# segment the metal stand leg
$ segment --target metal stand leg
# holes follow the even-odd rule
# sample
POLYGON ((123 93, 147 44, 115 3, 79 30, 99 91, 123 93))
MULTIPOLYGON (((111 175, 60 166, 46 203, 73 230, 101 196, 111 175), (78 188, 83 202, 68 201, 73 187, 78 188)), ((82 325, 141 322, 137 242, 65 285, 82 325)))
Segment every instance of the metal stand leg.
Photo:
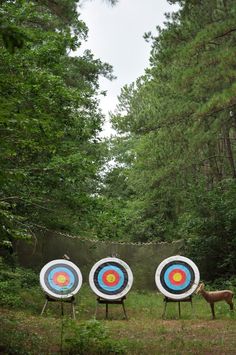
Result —
POLYGON ((162 320, 165 316, 167 304, 166 300, 164 298, 164 303, 165 303, 163 312, 162 316, 162 320))
POLYGON ((193 296, 190 296, 191 308, 192 314, 195 318, 195 310, 193 306, 192 297, 193 296))
POLYGON ((181 318, 181 307, 180 302, 178 302, 178 306, 179 318, 181 318))
POLYGON ((41 315, 43 315, 43 314, 46 309, 48 302, 47 298, 44 304, 43 308, 41 312, 41 315))
POLYGON ((63 301, 61 301, 61 315, 64 316, 64 312, 63 301))
POLYGON ((96 305, 94 317, 96 320, 97 315, 98 305, 98 299, 96 302, 96 305))
POLYGON ((76 318, 75 311, 75 302, 73 301, 71 301, 71 305, 72 317, 75 321, 76 318))
POLYGON ((108 319, 108 303, 106 303, 106 319, 108 319))
POLYGON ((125 317, 126 320, 128 320, 128 319, 125 308, 124 302, 122 299, 122 304, 123 310, 125 317))

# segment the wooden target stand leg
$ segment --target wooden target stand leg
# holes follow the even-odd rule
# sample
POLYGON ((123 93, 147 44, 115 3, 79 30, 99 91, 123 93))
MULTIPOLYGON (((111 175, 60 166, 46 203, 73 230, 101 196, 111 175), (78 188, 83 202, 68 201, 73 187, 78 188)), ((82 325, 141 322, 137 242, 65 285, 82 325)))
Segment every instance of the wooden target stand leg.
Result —
POLYGON ((61 306, 61 314, 63 317, 64 313, 64 303, 70 303, 71 305, 71 310, 72 318, 75 319, 76 319, 75 312, 75 298, 73 295, 71 298, 67 299, 61 299, 63 300, 58 299, 54 299, 50 297, 47 295, 45 295, 46 300, 45 301, 43 308, 41 312, 41 316, 43 315, 46 310, 47 306, 48 306, 48 302, 60 302, 61 306))
POLYGON ((165 316, 167 305, 167 304, 172 302, 173 303, 179 302, 178 303, 178 308, 179 318, 181 318, 181 303, 186 302, 190 302, 191 304, 192 311, 193 309, 192 296, 190 296, 184 299, 177 300, 171 299, 165 296, 163 300, 164 304, 165 303, 163 312, 162 317, 163 319, 165 316))
POLYGON ((121 298, 116 300, 110 300, 104 299, 100 297, 97 297, 96 307, 95 312, 95 319, 96 319, 98 307, 99 304, 105 304, 106 308, 105 309, 106 319, 108 319, 108 305, 111 304, 121 304, 123 309, 124 315, 124 317, 127 321, 128 319, 125 307, 124 301, 126 298, 126 296, 125 296, 121 298))

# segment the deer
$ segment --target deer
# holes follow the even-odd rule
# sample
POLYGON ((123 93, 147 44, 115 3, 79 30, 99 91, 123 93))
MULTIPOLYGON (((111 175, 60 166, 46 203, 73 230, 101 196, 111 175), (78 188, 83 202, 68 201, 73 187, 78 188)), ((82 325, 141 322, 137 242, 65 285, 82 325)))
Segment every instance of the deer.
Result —
POLYGON ((211 291, 207 291, 203 288, 205 287, 204 283, 200 283, 196 291, 196 294, 201 294, 210 305, 211 306, 212 318, 213 319, 215 319, 214 303, 220 301, 225 301, 230 306, 230 310, 232 310, 233 312, 234 307, 232 299, 233 299, 234 294, 233 292, 229 290, 211 291))

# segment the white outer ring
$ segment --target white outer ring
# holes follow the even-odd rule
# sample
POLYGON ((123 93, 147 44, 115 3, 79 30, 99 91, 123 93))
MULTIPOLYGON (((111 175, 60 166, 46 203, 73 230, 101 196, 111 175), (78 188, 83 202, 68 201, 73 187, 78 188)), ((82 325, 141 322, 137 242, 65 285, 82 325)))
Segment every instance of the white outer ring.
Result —
POLYGON ((171 299, 179 300, 184 299, 190 296, 197 289, 200 279, 200 274, 198 269, 195 263, 190 259, 182 256, 177 255, 168 258, 162 261, 156 269, 155 278, 156 285, 160 292, 166 296, 167 297, 171 299), (184 292, 181 294, 173 294, 167 291, 162 285, 160 279, 160 275, 162 270, 164 266, 172 261, 176 261, 176 262, 180 261, 184 261, 185 262, 191 266, 194 272, 195 278, 194 282, 192 286, 188 291, 184 292))
POLYGON ((113 257, 109 257, 102 259, 95 263, 92 268, 89 275, 89 283, 91 288, 96 295, 104 299, 111 300, 119 299, 120 298, 127 294, 131 288, 133 283, 133 274, 128 264, 123 261, 123 260, 113 257), (98 267, 107 262, 115 262, 119 264, 124 267, 128 275, 128 281, 127 285, 124 290, 121 291, 121 292, 114 295, 108 295, 98 290, 94 282, 94 274, 98 267))
POLYGON ((44 265, 40 272, 40 284, 44 292, 50 296, 56 299, 63 299, 70 298, 73 296, 78 292, 82 285, 82 275, 80 270, 75 264, 70 261, 62 259, 59 259, 51 261, 44 265), (73 270, 77 273, 78 277, 78 284, 76 288, 70 293, 68 294, 64 294, 60 295, 50 290, 45 283, 44 278, 45 274, 49 267, 53 266, 54 265, 60 264, 62 263, 69 266, 73 268, 73 270))

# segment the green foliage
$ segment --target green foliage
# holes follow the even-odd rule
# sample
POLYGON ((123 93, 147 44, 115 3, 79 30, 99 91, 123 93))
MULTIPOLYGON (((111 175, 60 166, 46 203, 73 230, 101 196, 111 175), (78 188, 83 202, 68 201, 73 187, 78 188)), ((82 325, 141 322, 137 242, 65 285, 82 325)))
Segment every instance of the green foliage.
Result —
POLYGON ((79 324, 79 325, 72 321, 68 321, 66 325, 66 330, 65 330, 68 334, 65 338, 66 347, 66 351, 68 354, 89 355, 105 355, 114 354, 118 355, 125 354, 125 349, 121 342, 113 340, 109 337, 106 329, 99 321, 94 320, 83 323, 79 324))
MULTIPOLYGON (((32 279, 31 271, 17 268, 16 273, 6 270, 0 274, 0 284, 7 281, 11 283, 7 290, 8 294, 13 286, 15 296, 19 296, 23 302, 22 306, 17 307, 4 305, 0 309, 1 330, 0 335, 0 351, 4 354, 41 354, 97 354, 139 354, 189 353, 189 349, 199 352, 207 353, 210 344, 212 350, 222 353, 234 353, 235 345, 235 320, 236 314, 230 311, 228 305, 224 302, 220 302, 215 305, 217 319, 216 323, 211 321, 211 313, 209 304, 199 295, 193 298, 194 313, 189 303, 181 303, 181 319, 178 318, 178 305, 174 303, 169 303, 166 312, 166 320, 162 320, 163 304, 163 297, 160 293, 147 291, 137 292, 131 291, 126 300, 126 308, 128 313, 129 321, 120 320, 123 314, 120 304, 109 307, 109 317, 112 321, 104 321, 104 307, 99 307, 98 316, 102 321, 91 320, 94 314, 95 297, 87 285, 83 285, 76 303, 77 320, 70 320, 61 316, 60 307, 60 302, 50 304, 47 314, 40 316, 44 300, 43 293, 34 285, 34 281, 28 281, 34 287, 19 287, 23 280, 26 273, 28 279, 32 279), (14 284, 19 286, 16 290, 14 284), (183 332, 185 336, 183 341, 183 332)), ((206 283, 206 287, 210 289, 216 288, 218 289, 229 288, 235 291, 234 280, 220 279, 216 285, 206 283)), ((65 315, 70 313, 70 305, 65 303, 64 307, 65 315)), ((1 289, 1 298, 3 293, 1 289)))
POLYGON ((1 265, 0 288, 1 296, 0 305, 4 307, 9 307, 15 309, 23 309, 28 307, 30 301, 32 310, 34 307, 35 300, 28 301, 32 298, 30 296, 24 297, 24 291, 29 289, 32 294, 33 299, 39 291, 38 284, 39 286, 39 278, 38 274, 33 271, 29 269, 25 269, 17 268, 13 273, 10 269, 3 265, 1 265))
POLYGON ((235 274, 235 223, 234 219, 235 203, 236 166, 235 162, 236 150, 235 146, 236 128, 235 123, 236 111, 235 90, 236 6, 235 1, 230 0, 222 1, 212 0, 206 1, 169 1, 180 4, 180 10, 172 14, 168 14, 164 29, 158 28, 156 36, 149 33, 145 36, 152 44, 149 67, 136 82, 122 89, 117 109, 111 116, 113 126, 120 134, 119 138, 112 139, 110 153, 116 164, 114 171, 109 171, 104 179, 105 186, 104 192, 115 191, 117 196, 108 195, 106 204, 112 206, 114 200, 123 224, 118 224, 117 234, 123 236, 129 235, 132 240, 141 241, 160 240, 167 241, 184 238, 188 247, 188 252, 199 265, 203 276, 210 280, 225 275, 229 277, 235 274), (119 175, 126 178, 121 190, 117 188, 117 180, 108 178, 116 173, 119 168, 119 175))
MULTIPOLYGON (((181 319, 178 319, 178 304, 169 302, 166 312, 166 320, 162 320, 163 304, 163 296, 154 292, 131 292, 127 298, 126 305, 130 321, 120 321, 122 311, 119 306, 112 307, 111 312, 114 316, 112 321, 86 321, 83 319, 92 319, 94 312, 94 296, 91 292, 83 295, 82 298, 87 312, 82 312, 76 321, 68 321, 60 316, 60 312, 54 315, 40 316, 40 309, 36 314, 32 314, 30 304, 24 312, 5 308, 1 310, 0 320, 2 327, 0 334, 0 351, 7 354, 65 354, 78 354, 82 353, 91 354, 158 354, 176 354, 189 353, 189 349, 196 353, 208 353, 210 345, 212 351, 220 353, 234 353, 235 345, 235 313, 229 311, 229 306, 224 302, 220 302, 215 305, 217 321, 212 323, 210 305, 200 296, 193 296, 194 313, 190 304, 186 303, 181 304, 181 319), (62 347, 60 346, 61 336, 61 322, 64 322, 64 339, 69 339, 68 343, 64 342, 62 347)), ((32 293, 32 289, 27 291, 27 297, 32 293)), ((42 298, 38 303, 42 307, 42 298)), ((80 303, 75 307, 80 309, 80 303)), ((104 308, 101 316, 104 318, 104 308)), ((57 310, 61 308, 57 305, 57 310)))
MULTIPOLYGON (((22 306, 23 302, 20 296, 21 284, 20 278, 18 273, 13 272, 4 265, 1 265, 0 287, 1 296, 0 303, 1 306, 9 307, 14 308, 18 308, 22 306)), ((21 276, 22 278, 23 274, 22 272, 21 276)))
POLYGON ((15 282, 7 281, 0 282, 1 301, 0 302, 1 306, 5 306, 14 308, 18 308, 22 306, 23 302, 20 296, 19 295, 19 290, 20 290, 17 286, 19 285, 15 285, 15 282))
POLYGON ((4 1, 0 3, 0 132, 1 144, 0 161, 1 165, 0 180, 2 189, 0 193, 0 239, 1 254, 14 269, 14 239, 28 239, 33 233, 31 224, 41 224, 51 229, 68 231, 77 234, 105 239, 145 241, 170 241, 184 237, 187 253, 199 264, 202 275, 208 280, 223 277, 232 277, 235 273, 235 193, 236 167, 235 163, 236 115, 235 89, 236 5, 234 0, 186 1, 169 0, 180 5, 179 11, 166 15, 165 28, 157 28, 157 34, 146 34, 145 38, 152 42, 149 67, 136 82, 122 89, 116 112, 111 117, 113 125, 120 134, 108 144, 99 140, 98 135, 104 119, 98 106, 99 80, 100 74, 112 80, 111 66, 94 58, 90 51, 80 52, 81 41, 85 40, 88 29, 80 19, 77 10, 78 1, 72 0, 54 1, 4 1), (110 159, 113 163, 107 169, 103 167, 110 159), (76 49, 78 56, 69 56, 76 49))
POLYGON ((102 149, 98 136, 104 119, 98 106, 99 85, 98 81, 100 74, 112 80, 111 66, 96 59, 90 51, 80 52, 79 48, 87 33, 87 27, 79 18, 76 0, 54 1, 23 1, 18 2, 4 1, 0 3, 2 42, 0 38, 0 89, 1 93, 0 106, 0 134, 2 143, 0 157, 1 168, 0 181, 2 189, 0 195, 0 214, 1 240, 13 242, 15 238, 25 238, 33 234, 31 224, 38 223, 54 229, 61 229, 77 233, 89 234, 92 230, 96 200, 94 196, 97 190, 98 175, 103 159, 101 153, 102 149), (70 51, 78 50, 79 56, 69 56, 70 51), (9 31, 9 23, 12 27, 9 31))
POLYGON ((12 54, 15 52, 16 48, 20 49, 23 48, 25 36, 24 35, 18 28, 15 28, 10 26, 4 27, 2 24, 0 30, 1 33, 3 42, 6 49, 12 54))
MULTIPOLYGON (((235 275, 236 269, 236 235, 235 231, 236 225, 236 186, 234 180, 225 180, 223 184, 219 184, 209 191, 203 191, 194 196, 193 204, 189 206, 189 212, 187 218, 181 222, 181 233, 186 239, 186 253, 190 255, 197 263, 202 271, 202 278, 209 280, 213 280, 222 277, 229 277, 235 275)), ((191 193, 194 195, 194 191, 191 193)))
POLYGON ((3 316, 0 317, 1 324, 4 324, 4 327, 2 328, 0 337, 1 351, 4 354, 11 354, 28 355, 39 354, 42 347, 42 340, 36 333, 31 333, 27 330, 21 329, 21 325, 19 321, 15 320, 10 320, 3 316))
POLYGON ((39 274, 32 270, 28 269, 24 269, 23 274, 21 278, 21 287, 24 288, 31 288, 35 287, 39 285, 39 274))
POLYGON ((227 279, 223 278, 224 277, 215 279, 213 283, 210 284, 210 289, 216 290, 229 289, 233 291, 236 289, 236 278, 233 276, 227 279))

